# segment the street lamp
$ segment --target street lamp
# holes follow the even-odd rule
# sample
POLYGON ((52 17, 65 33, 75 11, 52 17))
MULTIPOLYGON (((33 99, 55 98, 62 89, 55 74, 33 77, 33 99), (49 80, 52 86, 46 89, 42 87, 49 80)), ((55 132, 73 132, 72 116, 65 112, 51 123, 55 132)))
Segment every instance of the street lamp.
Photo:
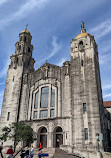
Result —
POLYGON ((100 152, 99 143, 100 140, 99 133, 96 133, 97 146, 97 151, 100 152))

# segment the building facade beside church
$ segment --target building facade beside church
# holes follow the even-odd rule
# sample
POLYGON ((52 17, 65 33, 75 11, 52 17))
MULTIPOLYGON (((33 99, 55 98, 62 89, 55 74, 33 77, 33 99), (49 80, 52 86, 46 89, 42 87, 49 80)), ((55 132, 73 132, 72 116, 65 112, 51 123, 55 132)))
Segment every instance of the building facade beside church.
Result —
POLYGON ((107 121, 105 121, 105 113, 103 105, 101 83, 99 65, 98 50, 97 45, 93 36, 88 33, 86 33, 86 29, 84 27, 84 22, 81 25, 81 33, 77 35, 75 39, 72 39, 71 46, 70 54, 71 58, 70 61, 64 62, 62 67, 55 65, 51 64, 47 62, 35 71, 34 66, 35 61, 32 56, 33 48, 31 41, 32 37, 30 33, 27 29, 23 30, 19 35, 19 41, 15 45, 15 53, 10 57, 11 61, 7 73, 6 84, 5 88, 3 101, 0 122, 0 130, 5 126, 18 121, 23 121, 30 125, 33 129, 38 139, 33 143, 34 147, 39 147, 40 141, 44 148, 51 147, 60 147, 65 150, 72 152, 76 149, 84 149, 88 148, 96 150, 97 143, 96 136, 98 132, 104 138, 100 140, 100 147, 106 151, 108 151, 110 146, 109 138, 110 132, 110 127, 107 126, 107 121))

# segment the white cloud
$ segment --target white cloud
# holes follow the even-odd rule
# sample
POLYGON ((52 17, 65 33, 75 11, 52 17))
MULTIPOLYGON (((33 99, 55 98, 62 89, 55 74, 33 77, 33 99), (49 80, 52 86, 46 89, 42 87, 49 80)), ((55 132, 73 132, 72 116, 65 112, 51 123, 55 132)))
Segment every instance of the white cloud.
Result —
POLYGON ((103 95, 103 98, 107 98, 111 97, 111 93, 103 95))
POLYGON ((104 41, 100 43, 99 47, 99 51, 102 55, 103 54, 105 53, 105 54, 111 50, 111 40, 107 39, 109 40, 104 40, 104 41))
POLYGON ((111 54, 103 54, 105 55, 101 55, 99 59, 99 63, 102 64, 110 63, 111 61, 111 54))
POLYGON ((61 58, 61 60, 55 65, 62 66, 63 64, 66 60, 66 58, 61 58))
POLYGON ((111 89, 111 84, 106 84, 108 85, 104 85, 102 89, 104 91, 111 89))
POLYGON ((0 21, 0 29, 2 29, 6 26, 7 26, 12 22, 19 19, 19 20, 22 19, 28 15, 26 14, 28 14, 32 11, 33 11, 34 8, 39 9, 39 10, 43 8, 45 4, 46 3, 50 0, 27 0, 27 1, 23 6, 22 4, 21 8, 14 13, 8 16, 6 17, 8 18, 4 18, 4 19, 0 21))
MULTIPOLYGON (((41 63, 45 62, 45 61, 50 59, 52 57, 57 53, 58 53, 58 52, 61 48, 62 47, 62 43, 61 42, 57 42, 58 38, 55 36, 53 36, 52 39, 52 44, 51 42, 52 48, 50 52, 52 53, 48 54, 50 55, 38 62, 41 63)), ((35 65, 35 68, 37 68, 37 64, 36 66, 37 62, 35 65)))
POLYGON ((53 36, 52 41, 52 51, 50 55, 49 55, 47 59, 51 58, 53 56, 59 51, 62 46, 62 44, 61 43, 57 43, 57 37, 55 36, 53 36))
POLYGON ((0 78, 4 77, 5 76, 6 76, 9 64, 10 64, 10 59, 8 59, 4 62, 6 63, 3 68, 0 72, 0 78))
POLYGON ((107 19, 107 20, 101 23, 95 27, 89 30, 90 33, 91 31, 91 34, 94 34, 96 38, 96 39, 104 36, 110 32, 111 32, 111 19, 107 19))
POLYGON ((8 0, 0 0, 0 5, 4 4, 5 3, 10 1, 8 0))
POLYGON ((100 56, 99 58, 100 64, 107 64, 111 62, 111 52, 110 54, 111 46, 111 40, 105 40, 104 42, 100 43, 99 52, 101 53, 99 54, 100 56))

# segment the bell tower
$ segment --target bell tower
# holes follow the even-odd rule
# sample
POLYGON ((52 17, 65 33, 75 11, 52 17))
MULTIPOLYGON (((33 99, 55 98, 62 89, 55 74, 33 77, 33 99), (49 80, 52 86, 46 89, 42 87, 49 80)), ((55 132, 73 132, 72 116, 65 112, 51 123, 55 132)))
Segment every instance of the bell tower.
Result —
MULTIPOLYGON (((76 39, 72 39, 71 46, 71 83, 72 111, 73 121, 72 125, 73 129, 72 134, 73 132, 72 140, 74 147, 79 148, 88 147, 95 148, 96 146, 96 135, 97 133, 102 134, 100 133, 104 134, 102 127, 104 115, 104 110, 102 96, 101 83, 99 66, 98 51, 97 45, 93 36, 86 32, 86 30, 84 26, 84 22, 81 25, 81 33, 74 38, 76 39)), ((101 144, 101 149, 102 147, 102 141, 101 144)))
MULTIPOLYGON (((20 64, 18 63, 22 64, 21 61, 22 63, 21 56, 23 60, 24 70, 24 71, 27 70, 33 70, 34 64, 34 59, 32 57, 33 45, 31 43, 32 36, 31 36, 30 32, 26 29, 22 31, 19 35, 19 40, 20 41, 16 42, 15 47, 15 52, 14 56, 16 56, 16 60, 19 61, 14 63, 14 66, 16 69, 17 63, 20 64), (18 56, 18 60, 17 58, 18 56)), ((13 58, 13 54, 12 57, 13 58)), ((13 63, 13 59, 12 60, 13 63)))
POLYGON ((10 57, 11 61, 10 65, 9 65, 7 73, 5 89, 4 94, 2 108, 0 122, 0 131, 4 126, 8 126, 10 124, 19 120, 19 112, 20 108, 22 91, 23 87, 23 78, 25 74, 29 73, 34 71, 34 60, 32 57, 33 46, 31 43, 32 36, 31 36, 30 32, 26 29, 19 34, 19 40, 15 45, 15 53, 10 57))

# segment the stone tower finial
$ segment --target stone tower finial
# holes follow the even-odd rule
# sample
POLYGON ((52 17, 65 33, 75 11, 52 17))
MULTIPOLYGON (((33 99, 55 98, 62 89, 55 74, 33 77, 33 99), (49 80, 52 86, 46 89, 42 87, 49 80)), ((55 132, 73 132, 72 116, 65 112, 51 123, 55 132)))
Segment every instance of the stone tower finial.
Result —
POLYGON ((84 27, 84 22, 82 22, 81 25, 81 33, 85 33, 86 31, 86 29, 84 27))

